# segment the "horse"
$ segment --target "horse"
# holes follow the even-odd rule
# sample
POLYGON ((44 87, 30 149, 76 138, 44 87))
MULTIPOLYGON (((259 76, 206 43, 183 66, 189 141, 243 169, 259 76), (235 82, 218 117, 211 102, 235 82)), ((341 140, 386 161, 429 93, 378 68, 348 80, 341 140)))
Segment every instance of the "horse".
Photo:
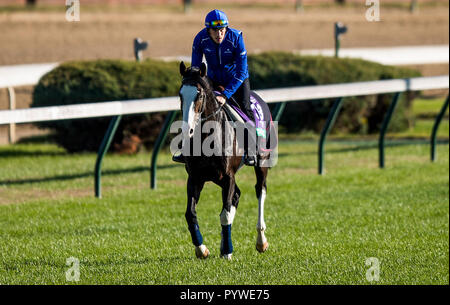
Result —
MULTIPOLYGON (((199 67, 186 68, 185 64, 180 62, 180 73, 183 78, 180 90, 180 104, 183 120, 183 131, 187 139, 192 141, 196 133, 201 132, 200 128, 196 128, 200 122, 213 122, 221 126, 229 126, 224 128, 226 132, 219 133, 219 140, 226 144, 228 135, 228 147, 223 148, 231 150, 231 154, 225 154, 206 156, 202 152, 201 156, 185 156, 185 168, 188 175, 187 184, 187 206, 185 216, 194 247, 196 258, 205 259, 210 255, 210 251, 203 243, 203 238, 199 228, 196 210, 203 186, 209 180, 222 188, 222 210, 220 214, 220 220, 222 228, 221 235, 220 257, 231 260, 233 249, 231 234, 231 227, 237 210, 241 192, 236 183, 235 174, 243 166, 242 155, 238 155, 239 144, 236 138, 236 130, 225 123, 229 121, 223 105, 219 103, 213 90, 212 83, 206 74, 206 67, 204 63, 199 67)), ((258 212, 256 248, 260 253, 266 252, 269 245, 265 235, 266 225, 264 219, 264 205, 267 193, 267 176, 269 167, 262 166, 260 161, 254 167, 256 178, 255 190, 258 201, 258 212)), ((257 155, 259 161, 268 159, 270 155, 261 153, 257 155)), ((202 143, 206 141, 207 134, 201 134, 202 143)))

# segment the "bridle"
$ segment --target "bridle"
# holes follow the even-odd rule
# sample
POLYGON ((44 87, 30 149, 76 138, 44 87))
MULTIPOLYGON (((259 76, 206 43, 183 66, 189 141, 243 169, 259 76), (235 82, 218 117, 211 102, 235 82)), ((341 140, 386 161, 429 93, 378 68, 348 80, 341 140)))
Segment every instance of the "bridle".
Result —
MULTIPOLYGON (((223 106, 223 104, 220 104, 220 105, 214 112, 210 114, 206 117, 204 118, 200 118, 200 121, 203 122, 214 116, 215 116, 219 113, 223 106)), ((204 104, 202 106, 204 109, 204 104)), ((203 111, 203 109, 201 113, 202 115, 203 111)))
MULTIPOLYGON (((202 122, 206 121, 212 117, 216 116, 221 110, 224 104, 221 104, 216 101, 216 103, 220 104, 218 108, 213 112, 205 117, 202 117, 203 114, 205 110, 206 105, 205 98, 206 94, 203 91, 205 90, 204 87, 201 93, 198 89, 197 92, 197 96, 195 100, 194 101, 198 100, 200 98, 204 99, 202 101, 201 111, 199 112, 200 116, 200 122, 202 122)), ((182 84, 185 85, 184 80, 185 82, 185 78, 183 78, 182 84)))

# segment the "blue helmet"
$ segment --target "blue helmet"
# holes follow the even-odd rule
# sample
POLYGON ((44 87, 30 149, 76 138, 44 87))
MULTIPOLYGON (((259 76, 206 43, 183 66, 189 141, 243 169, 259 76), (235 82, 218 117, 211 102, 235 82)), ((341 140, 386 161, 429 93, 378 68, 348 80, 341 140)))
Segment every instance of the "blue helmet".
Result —
POLYGON ((221 11, 216 9, 208 13, 205 19, 205 24, 206 28, 223 28, 228 26, 228 19, 225 13, 221 11))

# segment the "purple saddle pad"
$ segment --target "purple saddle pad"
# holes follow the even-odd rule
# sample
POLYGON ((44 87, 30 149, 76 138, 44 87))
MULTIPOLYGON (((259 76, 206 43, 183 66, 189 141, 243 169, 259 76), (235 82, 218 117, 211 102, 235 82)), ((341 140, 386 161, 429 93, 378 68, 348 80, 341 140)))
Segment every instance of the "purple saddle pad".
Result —
MULTIPOLYGON (((261 128, 265 128, 266 123, 272 120, 271 114, 269 108, 263 106, 267 106, 265 102, 254 92, 252 90, 250 97, 251 108, 253 112, 253 116, 255 119, 255 121, 251 120, 241 109, 237 103, 233 98, 226 101, 240 116, 245 122, 257 127, 261 128)), ((213 92, 217 95, 221 94, 217 91, 213 92)))
MULTIPOLYGON (((242 110, 237 103, 233 98, 227 100, 227 102, 241 117, 245 122, 256 128, 257 137, 264 142, 268 141, 270 136, 275 136, 275 140, 277 135, 273 135, 274 127, 270 110, 267 104, 255 92, 251 91, 250 99, 251 107, 255 121, 252 121, 242 110)), ((262 148, 266 145, 261 145, 260 148, 265 151, 270 151, 274 148, 268 149, 262 148)), ((221 94, 215 90, 216 96, 221 94)))

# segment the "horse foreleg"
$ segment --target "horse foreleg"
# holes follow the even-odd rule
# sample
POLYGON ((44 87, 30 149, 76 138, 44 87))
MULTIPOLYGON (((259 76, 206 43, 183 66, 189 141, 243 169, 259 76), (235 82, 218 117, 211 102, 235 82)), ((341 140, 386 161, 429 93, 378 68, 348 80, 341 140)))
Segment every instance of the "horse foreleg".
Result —
POLYGON ((199 181, 189 177, 187 185, 187 209, 185 215, 186 220, 188 224, 188 228, 191 235, 192 241, 195 247, 195 253, 197 258, 207 258, 209 255, 209 251, 203 243, 203 238, 200 231, 197 218, 196 209, 197 204, 200 196, 201 191, 204 185, 204 181, 199 181))
POLYGON ((227 177, 223 179, 221 184, 222 188, 222 193, 223 207, 222 211, 220 215, 220 219, 222 228, 221 237, 221 245, 220 249, 221 253, 221 257, 227 259, 231 259, 233 248, 231 237, 231 229, 234 218, 239 200, 240 195, 240 191, 235 182, 234 177, 227 177))
POLYGON ((258 220, 256 230, 257 228, 257 236, 256 249, 261 253, 266 251, 269 245, 265 236, 266 225, 264 219, 264 204, 266 196, 267 190, 266 184, 266 180, 268 169, 267 167, 255 167, 255 171, 257 179, 257 183, 255 186, 256 195, 258 199, 258 220))

